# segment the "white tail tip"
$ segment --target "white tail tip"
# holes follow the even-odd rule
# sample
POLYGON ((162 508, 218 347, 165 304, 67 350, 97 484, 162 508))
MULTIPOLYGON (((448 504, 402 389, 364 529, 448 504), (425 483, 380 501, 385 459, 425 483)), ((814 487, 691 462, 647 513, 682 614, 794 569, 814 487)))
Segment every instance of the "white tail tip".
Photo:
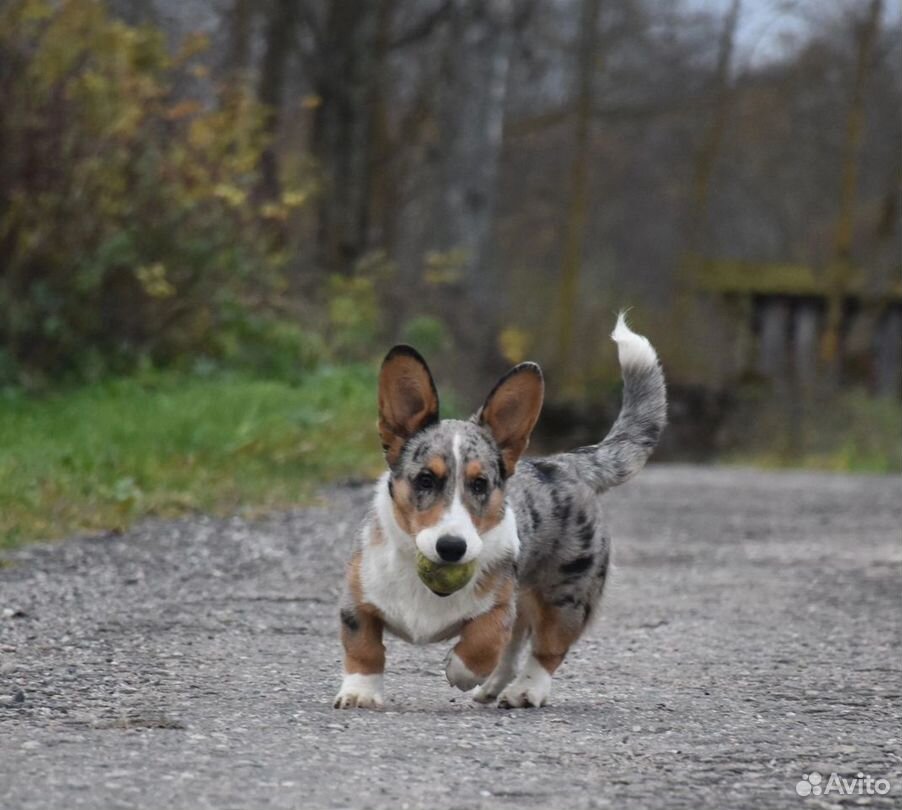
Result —
POLYGON ((647 367, 654 366, 658 361, 657 354, 647 338, 632 331, 626 323, 625 313, 620 312, 616 325, 611 337, 618 345, 618 354, 621 367, 647 367))

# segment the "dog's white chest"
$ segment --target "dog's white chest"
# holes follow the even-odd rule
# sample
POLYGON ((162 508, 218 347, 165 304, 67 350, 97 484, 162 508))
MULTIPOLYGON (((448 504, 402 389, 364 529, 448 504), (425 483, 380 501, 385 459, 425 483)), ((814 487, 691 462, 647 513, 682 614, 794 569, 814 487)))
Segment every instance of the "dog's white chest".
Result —
POLYGON ((501 522, 482 537, 482 551, 479 557, 480 565, 475 576, 465 587, 450 596, 442 597, 433 594, 421 581, 416 570, 416 547, 414 539, 402 532, 394 518, 386 475, 378 482, 375 502, 375 516, 382 538, 381 542, 363 542, 360 579, 364 599, 380 610, 390 631, 412 642, 422 644, 449 638, 457 634, 464 622, 485 613, 494 605, 494 593, 478 593, 479 574, 505 559, 517 558, 519 543, 513 511, 508 507, 501 522))
POLYGON ((361 582, 364 599, 380 610, 390 631, 414 643, 423 644, 448 638, 456 634, 464 622, 481 614, 491 608, 494 597, 492 593, 476 596, 477 576, 461 590, 447 597, 440 597, 432 593, 421 581, 416 572, 415 554, 412 547, 409 554, 403 552, 390 543, 364 547, 361 568, 361 582))

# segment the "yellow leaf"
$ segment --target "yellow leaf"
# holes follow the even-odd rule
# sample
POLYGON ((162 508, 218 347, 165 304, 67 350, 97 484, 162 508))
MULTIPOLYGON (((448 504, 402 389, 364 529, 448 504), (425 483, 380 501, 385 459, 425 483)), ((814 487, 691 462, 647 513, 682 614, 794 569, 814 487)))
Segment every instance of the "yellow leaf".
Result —
POLYGON ((239 188, 230 184, 221 183, 216 185, 213 192, 215 196, 223 200, 233 207, 237 207, 243 204, 246 199, 246 193, 239 188))
POLYGON ((498 338, 500 351, 507 361, 516 364, 522 362, 525 358, 529 348, 529 334, 524 330, 517 327, 508 327, 503 329, 498 338))
POLYGON ((282 203, 289 208, 294 208, 303 205, 309 195, 307 191, 286 191, 282 196, 282 203))
POLYGON ((285 221, 287 218, 287 212, 285 208, 276 203, 266 203, 261 207, 260 211, 262 218, 278 221, 285 221))
POLYGON ((176 292, 175 288, 166 277, 166 269, 164 265, 158 262, 152 265, 144 266, 137 269, 135 273, 145 292, 150 296, 156 298, 165 298, 173 296, 176 292))

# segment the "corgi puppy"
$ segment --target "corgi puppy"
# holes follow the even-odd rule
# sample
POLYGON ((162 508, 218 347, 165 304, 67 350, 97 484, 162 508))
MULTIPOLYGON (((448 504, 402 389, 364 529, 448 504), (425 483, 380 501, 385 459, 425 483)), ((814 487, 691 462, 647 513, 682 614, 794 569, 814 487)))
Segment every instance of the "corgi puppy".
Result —
POLYGON ((378 391, 379 431, 388 469, 376 485, 372 508, 348 565, 340 615, 345 671, 334 705, 337 709, 383 707, 384 633, 389 632, 417 645, 457 639, 446 660, 446 675, 450 685, 470 692, 475 700, 506 708, 541 707, 548 701, 552 677, 589 622, 601 596, 607 575, 611 540, 599 494, 630 479, 642 469, 656 445, 666 421, 666 387, 657 354, 647 339, 630 330, 621 314, 611 337, 617 344, 624 385, 622 410, 602 442, 542 459, 521 458, 541 411, 544 389, 542 372, 536 363, 520 363, 503 376, 470 420, 440 420, 436 387, 425 361, 411 346, 392 347, 381 366, 378 391), (475 563, 475 573, 465 586, 448 596, 432 592, 417 573, 418 555, 435 564, 475 563))

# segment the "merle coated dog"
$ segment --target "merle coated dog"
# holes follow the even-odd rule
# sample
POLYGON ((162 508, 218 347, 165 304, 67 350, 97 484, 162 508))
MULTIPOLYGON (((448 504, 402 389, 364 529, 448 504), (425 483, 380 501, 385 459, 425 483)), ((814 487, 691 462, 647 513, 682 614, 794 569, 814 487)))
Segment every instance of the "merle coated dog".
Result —
POLYGON ((379 708, 383 706, 384 630, 419 645, 459 637, 447 658, 446 675, 451 685, 471 692, 476 701, 507 707, 541 707, 548 699, 552 676, 586 627, 601 597, 609 567, 610 539, 599 494, 628 480, 643 468, 666 423, 666 388, 658 357, 647 339, 631 331, 621 314, 611 338, 617 343, 624 382, 623 406, 615 424, 601 443, 541 459, 521 458, 542 407, 544 383, 538 364, 518 364, 499 381, 477 413, 469 421, 441 420, 435 384, 423 358, 409 346, 395 346, 383 361, 379 383, 379 430, 389 470, 377 483, 373 506, 349 564, 340 615, 345 658, 343 683, 334 703, 336 708, 379 708), (416 573, 417 552, 435 563, 476 563, 475 574, 465 587, 446 597, 432 592, 416 573))

